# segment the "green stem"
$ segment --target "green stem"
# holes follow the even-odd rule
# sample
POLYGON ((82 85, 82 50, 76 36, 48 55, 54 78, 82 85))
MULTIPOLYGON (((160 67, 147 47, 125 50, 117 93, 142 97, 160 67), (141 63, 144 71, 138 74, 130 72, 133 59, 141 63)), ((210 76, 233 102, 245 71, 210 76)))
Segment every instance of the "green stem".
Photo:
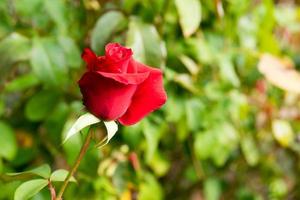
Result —
POLYGON ((87 135, 84 143, 76 160, 76 161, 72 167, 71 171, 70 172, 64 182, 56 198, 56 200, 62 200, 62 197, 65 190, 71 178, 77 170, 82 159, 85 154, 86 153, 90 143, 92 136, 92 135, 89 131, 88 135, 87 135))

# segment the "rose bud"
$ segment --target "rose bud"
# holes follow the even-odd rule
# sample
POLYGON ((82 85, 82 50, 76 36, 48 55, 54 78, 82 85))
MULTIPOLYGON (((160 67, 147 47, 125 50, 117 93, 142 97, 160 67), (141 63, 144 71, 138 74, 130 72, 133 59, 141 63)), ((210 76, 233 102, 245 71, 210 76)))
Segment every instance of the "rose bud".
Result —
POLYGON ((132 57, 133 53, 131 49, 124 47, 117 43, 111 43, 105 46, 105 56, 97 56, 91 49, 85 49, 82 56, 87 65, 87 70, 78 82, 83 98, 83 103, 89 112, 101 119, 106 121, 117 120, 124 125, 132 125, 138 122, 147 115, 153 111, 160 108, 167 101, 167 96, 163 86, 162 70, 150 67, 136 61, 132 57))

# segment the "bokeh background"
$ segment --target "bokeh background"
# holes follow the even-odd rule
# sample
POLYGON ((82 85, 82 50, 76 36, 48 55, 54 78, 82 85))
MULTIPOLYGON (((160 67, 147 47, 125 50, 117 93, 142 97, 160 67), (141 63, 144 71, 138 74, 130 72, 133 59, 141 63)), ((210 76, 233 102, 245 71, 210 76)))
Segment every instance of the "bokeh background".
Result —
MULTIPOLYGON (((155 112, 136 125, 128 127, 120 127, 118 132, 108 145, 100 149, 91 146, 76 175, 79 184, 70 184, 63 199, 94 200, 135 199, 146 200, 175 199, 205 200, 232 199, 245 200, 282 199, 295 200, 300 199, 300 114, 299 105, 300 75, 297 71, 300 67, 300 3, 295 0, 154 0, 0 0, 0 190, 0 199, 13 199, 14 191, 25 180, 7 181, 4 173, 23 171, 48 163, 53 170, 60 168, 69 169, 82 145, 83 136, 78 134, 62 145, 62 139, 67 129, 84 110, 77 82, 86 68, 80 57, 83 48, 90 47, 101 56, 107 42, 117 42, 132 48, 136 59, 149 65, 161 68, 164 72, 164 81, 169 100, 162 109, 155 112)), ((32 198, 36 200, 50 199, 49 192, 46 188, 32 198)), ((105 129, 98 127, 95 142, 105 135, 105 129)), ((61 183, 54 183, 55 188, 59 187, 61 183)))

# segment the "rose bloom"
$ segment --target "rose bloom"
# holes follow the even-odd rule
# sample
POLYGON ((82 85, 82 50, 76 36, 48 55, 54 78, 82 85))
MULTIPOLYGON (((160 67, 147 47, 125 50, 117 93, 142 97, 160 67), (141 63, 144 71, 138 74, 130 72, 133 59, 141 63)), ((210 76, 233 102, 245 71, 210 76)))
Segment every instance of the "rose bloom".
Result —
POLYGON ((144 117, 153 111, 161 107, 167 101, 167 96, 163 86, 163 82, 162 73, 160 69, 150 67, 136 61, 132 57, 133 53, 131 49, 124 47, 117 43, 111 43, 105 46, 105 56, 97 56, 91 49, 85 49, 82 55, 83 60, 87 63, 87 71, 78 82, 83 98, 83 103, 89 112, 99 118, 107 121, 112 120, 117 120, 124 125, 132 125, 138 122, 144 117))

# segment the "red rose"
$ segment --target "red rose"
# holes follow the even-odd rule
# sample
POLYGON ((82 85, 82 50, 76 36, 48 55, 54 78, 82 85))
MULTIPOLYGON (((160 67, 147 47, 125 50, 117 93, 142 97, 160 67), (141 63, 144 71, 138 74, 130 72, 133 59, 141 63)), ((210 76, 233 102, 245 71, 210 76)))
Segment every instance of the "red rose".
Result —
POLYGON ((105 56, 97 56, 89 49, 85 49, 82 55, 83 60, 87 63, 88 70, 81 78, 78 83, 83 97, 83 102, 89 112, 104 120, 117 120, 124 125, 131 125, 136 123, 151 112, 161 107, 166 101, 167 97, 163 87, 163 82, 161 70, 147 66, 136 61, 132 57, 132 50, 124 47, 117 43, 110 43, 105 48, 105 56))

